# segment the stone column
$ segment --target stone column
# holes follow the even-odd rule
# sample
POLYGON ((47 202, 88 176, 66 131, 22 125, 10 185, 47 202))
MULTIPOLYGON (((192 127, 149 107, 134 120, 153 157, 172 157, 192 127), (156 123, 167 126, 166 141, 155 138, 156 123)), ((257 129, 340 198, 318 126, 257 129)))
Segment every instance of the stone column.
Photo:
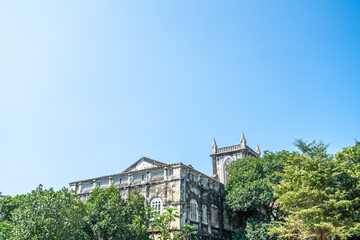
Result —
POLYGON ((217 174, 217 168, 216 157, 215 156, 212 157, 213 159, 212 158, 213 162, 213 173, 214 175, 217 174))
POLYGON ((166 167, 164 167, 164 181, 166 181, 168 177, 168 168, 166 167))
MULTIPOLYGON (((203 197, 204 191, 200 185, 199 187, 200 195, 198 209, 198 214, 199 228, 198 230, 201 234, 203 231, 202 227, 203 219, 203 197)), ((199 180, 201 186, 201 178, 201 177, 199 177, 200 181, 199 180)))
POLYGON ((146 173, 146 183, 149 183, 150 181, 150 173, 148 170, 146 173))

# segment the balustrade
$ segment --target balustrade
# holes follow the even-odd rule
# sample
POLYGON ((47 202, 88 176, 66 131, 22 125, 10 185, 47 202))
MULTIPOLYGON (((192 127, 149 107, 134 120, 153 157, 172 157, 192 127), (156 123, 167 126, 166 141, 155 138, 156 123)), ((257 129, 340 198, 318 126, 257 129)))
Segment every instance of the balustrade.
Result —
POLYGON ((241 149, 241 144, 237 144, 235 145, 227 146, 219 148, 218 149, 217 153, 218 151, 218 153, 230 151, 241 149))

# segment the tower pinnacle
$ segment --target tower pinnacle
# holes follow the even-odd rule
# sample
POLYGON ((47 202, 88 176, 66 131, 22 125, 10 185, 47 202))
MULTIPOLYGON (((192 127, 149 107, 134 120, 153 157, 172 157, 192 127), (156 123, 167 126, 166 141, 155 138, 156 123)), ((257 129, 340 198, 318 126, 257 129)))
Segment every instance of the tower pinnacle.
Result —
POLYGON ((257 155, 258 153, 260 157, 261 153, 261 152, 258 144, 257 143, 256 151, 257 155))
POLYGON ((240 143, 242 148, 245 148, 246 146, 246 141, 243 131, 242 133, 240 143))
POLYGON ((214 137, 212 147, 213 153, 216 153, 217 151, 217 145, 215 139, 214 137))

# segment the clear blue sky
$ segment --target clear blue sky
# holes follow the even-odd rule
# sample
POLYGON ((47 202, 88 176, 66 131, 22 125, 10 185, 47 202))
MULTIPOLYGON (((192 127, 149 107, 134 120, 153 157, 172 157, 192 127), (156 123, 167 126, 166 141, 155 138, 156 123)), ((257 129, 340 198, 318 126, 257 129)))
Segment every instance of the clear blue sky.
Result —
POLYGON ((121 172, 135 161, 144 156, 169 163, 180 162, 191 164, 197 169, 207 174, 213 173, 210 156, 213 136, 220 146, 239 143, 243 130, 249 146, 255 148, 259 143, 261 150, 294 150, 293 144, 295 137, 307 140, 320 139, 331 144, 329 150, 333 153, 353 144, 360 136, 360 1, 291 1, 287 0, 279 1, 117 1, 39 1, 28 1, 0 1, 0 191, 7 195, 26 193, 41 183, 46 187, 62 188, 72 181, 121 172))

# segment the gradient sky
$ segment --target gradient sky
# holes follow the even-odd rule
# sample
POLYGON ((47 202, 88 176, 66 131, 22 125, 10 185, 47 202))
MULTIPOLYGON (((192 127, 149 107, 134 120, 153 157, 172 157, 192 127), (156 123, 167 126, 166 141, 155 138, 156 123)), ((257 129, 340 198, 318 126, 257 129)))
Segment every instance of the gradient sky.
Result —
POLYGON ((306 140, 320 139, 330 144, 329 151, 334 153, 360 139, 360 1, 313 1, 275 1, 154 1, 109 1, 70 0, 64 1, 0 1, 0 190, 6 195, 26 193, 41 183, 47 188, 59 189, 72 181, 118 173, 143 156, 169 163, 184 162, 207 174, 213 173, 210 156, 212 140, 215 136, 218 146, 238 144, 243 130, 249 146, 253 148, 259 143, 261 150, 294 150, 293 142, 297 137, 306 140))

